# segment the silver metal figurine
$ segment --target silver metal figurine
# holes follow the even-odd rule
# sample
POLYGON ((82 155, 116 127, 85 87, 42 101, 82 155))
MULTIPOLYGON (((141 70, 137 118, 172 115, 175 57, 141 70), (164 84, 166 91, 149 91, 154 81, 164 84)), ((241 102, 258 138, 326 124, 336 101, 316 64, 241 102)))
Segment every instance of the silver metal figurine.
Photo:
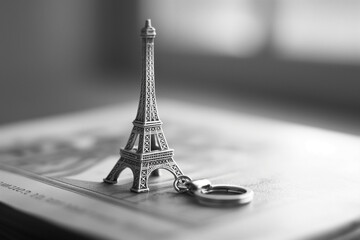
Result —
POLYGON ((134 125, 125 148, 120 150, 120 158, 115 165, 109 174, 103 181, 107 183, 115 184, 120 174, 126 167, 132 170, 134 177, 132 188, 130 190, 137 193, 149 191, 148 184, 148 179, 150 175, 159 175, 159 169, 165 169, 169 171, 174 175, 175 179, 179 177, 183 174, 173 158, 174 154, 174 150, 169 148, 162 129, 162 123, 159 117, 156 101, 155 88, 154 63, 154 39, 156 35, 155 29, 151 25, 151 20, 148 19, 141 31, 142 45, 142 73, 140 97, 137 114, 133 124, 134 125))
POLYGON ((184 175, 174 160, 174 150, 169 148, 162 129, 162 123, 158 115, 155 92, 154 59, 154 39, 156 34, 155 30, 151 25, 150 19, 148 19, 141 31, 142 45, 142 73, 140 97, 137 114, 133 124, 134 125, 127 143, 124 149, 120 149, 120 158, 103 182, 115 184, 121 172, 126 168, 130 168, 134 176, 133 184, 130 190, 137 193, 149 191, 148 182, 150 175, 159 175, 159 169, 165 169, 171 172, 175 178, 174 185, 175 190, 181 193, 188 193, 196 199, 200 203, 205 205, 215 207, 238 206, 251 202, 254 194, 252 190, 245 187, 225 184, 221 185, 212 185, 208 179, 193 180, 189 177, 184 175))

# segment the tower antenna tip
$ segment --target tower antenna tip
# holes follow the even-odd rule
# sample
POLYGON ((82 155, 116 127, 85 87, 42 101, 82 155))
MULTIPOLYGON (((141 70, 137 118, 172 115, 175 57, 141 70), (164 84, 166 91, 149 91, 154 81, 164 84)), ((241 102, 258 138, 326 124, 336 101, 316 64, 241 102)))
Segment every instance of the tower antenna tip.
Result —
POLYGON ((145 23, 145 27, 152 27, 151 24, 151 19, 147 19, 145 23))

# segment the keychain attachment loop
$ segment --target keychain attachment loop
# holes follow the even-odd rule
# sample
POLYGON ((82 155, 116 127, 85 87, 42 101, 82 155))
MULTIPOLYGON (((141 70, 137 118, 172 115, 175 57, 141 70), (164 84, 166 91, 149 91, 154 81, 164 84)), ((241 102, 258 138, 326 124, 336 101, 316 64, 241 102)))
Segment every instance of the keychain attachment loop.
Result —
POLYGON ((183 175, 175 179, 174 183, 173 184, 174 187, 177 192, 182 193, 189 192, 190 190, 188 186, 186 186, 186 184, 192 182, 192 179, 190 177, 183 175))

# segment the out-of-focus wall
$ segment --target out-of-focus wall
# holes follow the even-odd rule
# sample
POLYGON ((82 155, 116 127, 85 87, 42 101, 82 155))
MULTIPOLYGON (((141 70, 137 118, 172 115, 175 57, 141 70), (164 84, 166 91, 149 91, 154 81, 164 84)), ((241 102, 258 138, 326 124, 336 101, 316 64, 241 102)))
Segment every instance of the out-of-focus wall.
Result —
POLYGON ((166 89, 170 93, 179 87, 203 93, 216 93, 233 96, 235 103, 238 96, 249 94, 259 97, 279 98, 285 101, 295 98, 298 102, 319 103, 333 107, 355 109, 360 106, 359 84, 360 70, 360 2, 355 0, 226 0, 201 0, 165 1, 129 0, 125 1, 111 0, 104 1, 88 0, 71 1, 41 0, 5 0, 0 3, 0 115, 0 122, 4 122, 58 113, 111 103, 125 99, 125 93, 136 92, 140 75, 140 43, 139 32, 146 18, 151 18, 154 26, 157 30, 155 64, 158 87, 166 89))
POLYGON ((137 20, 136 11, 136 1, 106 1, 84 0, 75 1, 69 0, 34 0, 30 1, 22 0, 5 0, 0 2, 0 123, 72 111, 108 103, 114 102, 116 93, 106 94, 105 84, 100 73, 104 74, 114 67, 127 71, 133 63, 128 59, 132 59, 135 44, 132 39, 137 39, 136 28, 132 23, 137 20))
POLYGON ((191 78, 191 86, 197 85, 204 91, 210 91, 210 87, 234 96, 250 93, 259 97, 279 98, 283 101, 293 101, 305 103, 311 106, 318 105, 333 109, 348 109, 352 111, 360 107, 360 96, 358 92, 360 85, 360 2, 355 0, 316 0, 255 0, 226 1, 216 0, 209 1, 203 0, 192 1, 188 0, 181 1, 169 0, 164 4, 161 0, 148 1, 140 1, 141 18, 152 18, 155 25, 159 27, 158 46, 162 55, 158 56, 167 67, 167 71, 160 69, 167 79, 175 76, 183 82, 191 78))
POLYGON ((285 0, 230 0, 226 1, 216 0, 198 0, 194 1, 188 0, 178 1, 174 0, 164 1, 159 0, 149 1, 142 0, 139 5, 141 18, 152 17, 163 35, 158 42, 164 50, 179 53, 237 57, 254 57, 270 50, 274 58, 300 59, 307 61, 311 61, 360 64, 360 1, 354 0, 295 0, 291 1, 285 0))
POLYGON ((259 50, 265 43, 266 26, 262 22, 263 18, 258 16, 256 6, 250 1, 227 0, 229 1, 214 0, 210 1, 205 0, 189 1, 191 0, 177 1, 172 0, 168 1, 154 0, 156 1, 140 1, 140 13, 143 18, 152 18, 154 23, 159 29, 159 38, 157 42, 161 49, 167 52, 180 53, 193 55, 195 54, 219 56, 240 56, 247 57, 256 55, 259 50))
POLYGON ((43 1, 39 0, 29 1, 5 1, 0 2, 0 29, 1 33, 0 44, 1 57, 0 55, 1 73, 6 73, 10 75, 14 72, 26 72, 63 71, 78 71, 88 67, 94 62, 95 33, 94 28, 96 21, 95 15, 96 13, 95 3, 92 1, 43 1))

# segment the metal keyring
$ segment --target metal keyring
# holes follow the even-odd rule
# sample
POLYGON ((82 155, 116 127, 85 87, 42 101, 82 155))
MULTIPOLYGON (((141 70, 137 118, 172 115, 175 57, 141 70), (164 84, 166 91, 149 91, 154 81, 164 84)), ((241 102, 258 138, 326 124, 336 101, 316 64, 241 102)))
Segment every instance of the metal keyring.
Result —
POLYGON ((247 188, 234 185, 213 185, 209 187, 197 189, 196 191, 192 191, 197 200, 202 204, 212 206, 232 206, 245 204, 251 202, 254 194, 252 190, 247 188))
POLYGON ((200 204, 211 206, 221 207, 236 206, 246 204, 252 201, 254 194, 252 190, 248 188, 243 187, 234 185, 212 185, 208 179, 191 180, 191 178, 185 175, 181 175, 176 178, 173 185, 176 191, 183 193, 187 193, 195 197, 200 204))

